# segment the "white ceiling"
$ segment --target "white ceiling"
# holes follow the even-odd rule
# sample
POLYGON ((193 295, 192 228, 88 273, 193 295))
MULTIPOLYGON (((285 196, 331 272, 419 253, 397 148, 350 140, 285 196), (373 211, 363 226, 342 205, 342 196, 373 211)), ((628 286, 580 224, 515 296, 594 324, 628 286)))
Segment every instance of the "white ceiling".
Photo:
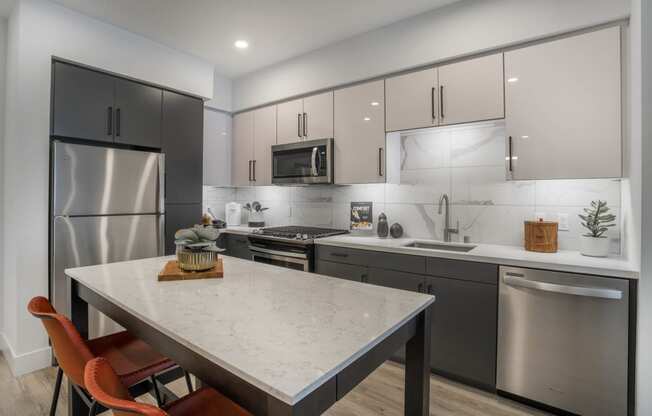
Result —
MULTIPOLYGON (((65 6, 123 28, 179 50, 190 53, 214 64, 218 72, 228 77, 236 77, 338 41, 453 2, 458 0, 195 0, 189 1, 165 0, 54 0, 65 6), (248 51, 236 50, 232 44, 238 39, 246 39, 250 45, 248 51)), ((12 0, 0 0, 0 12, 4 3, 12 4, 12 0)))

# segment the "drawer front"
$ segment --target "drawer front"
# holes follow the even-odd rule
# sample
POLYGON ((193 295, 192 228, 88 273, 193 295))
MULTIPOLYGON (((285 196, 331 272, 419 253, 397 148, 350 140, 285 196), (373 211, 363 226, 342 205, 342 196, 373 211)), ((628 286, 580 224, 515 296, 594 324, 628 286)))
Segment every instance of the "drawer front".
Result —
POLYGON ((498 266, 493 264, 481 263, 428 257, 426 261, 426 273, 430 275, 460 280, 471 281, 496 285, 498 284, 498 266))
POLYGON ((369 265, 378 268, 408 273, 425 274, 426 272, 426 258, 421 256, 400 254, 377 252, 369 252, 369 256, 371 259, 369 265))
POLYGON ((367 267, 319 260, 316 265, 316 273, 358 282, 361 282, 367 278, 368 271, 367 267))
POLYGON ((364 266, 368 266, 372 259, 371 253, 368 251, 353 249, 331 246, 327 246, 317 245, 317 259, 320 261, 326 261, 350 264, 364 266))

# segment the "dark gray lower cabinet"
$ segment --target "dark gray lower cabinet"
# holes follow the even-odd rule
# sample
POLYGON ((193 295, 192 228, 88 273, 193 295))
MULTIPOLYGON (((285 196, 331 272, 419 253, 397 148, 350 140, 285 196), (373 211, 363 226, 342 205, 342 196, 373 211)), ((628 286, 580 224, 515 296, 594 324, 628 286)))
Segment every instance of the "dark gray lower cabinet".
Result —
POLYGON ((177 230, 191 227, 201 222, 202 208, 202 203, 198 204, 166 204, 165 221, 165 251, 166 255, 171 255, 175 253, 174 236, 177 230))
MULTIPOLYGON (((433 309, 432 326, 431 368, 433 372, 470 384, 490 390, 495 390, 497 330, 498 269, 496 265, 455 260, 357 250, 338 247, 317 246, 316 273, 392 288, 434 294, 436 299, 433 309)), ((404 349, 400 349, 393 358, 404 362, 404 349)))
POLYGON ((224 234, 224 247, 226 250, 225 254, 234 257, 243 258, 241 259, 251 260, 252 256, 249 247, 249 241, 246 235, 233 234, 229 233, 224 234))
POLYGON ((427 276, 426 281, 427 290, 436 296, 432 317, 431 369, 443 375, 456 378, 491 389, 495 389, 497 352, 496 348, 497 336, 497 314, 498 286, 476 282, 427 276))

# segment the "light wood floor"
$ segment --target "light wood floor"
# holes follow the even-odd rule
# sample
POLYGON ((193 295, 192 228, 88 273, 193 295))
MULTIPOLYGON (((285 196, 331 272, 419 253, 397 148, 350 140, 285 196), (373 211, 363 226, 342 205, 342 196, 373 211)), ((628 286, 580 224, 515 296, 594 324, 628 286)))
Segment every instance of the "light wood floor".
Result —
MULTIPOLYGON (((388 362, 378 369, 343 399, 334 405, 325 415, 331 416, 403 416, 403 366, 388 362)), ((430 416, 522 416, 529 415, 544 416, 548 414, 517 403, 437 377, 431 376, 430 416)), ((56 373, 53 367, 17 378, 13 377, 2 354, 0 352, 0 416, 42 416, 48 413, 56 373)), ((179 380, 167 386, 180 396, 187 393, 184 381, 179 380)), ((67 415, 65 382, 57 411, 57 415, 67 415)), ((139 401, 153 402, 150 396, 142 396, 139 401)))

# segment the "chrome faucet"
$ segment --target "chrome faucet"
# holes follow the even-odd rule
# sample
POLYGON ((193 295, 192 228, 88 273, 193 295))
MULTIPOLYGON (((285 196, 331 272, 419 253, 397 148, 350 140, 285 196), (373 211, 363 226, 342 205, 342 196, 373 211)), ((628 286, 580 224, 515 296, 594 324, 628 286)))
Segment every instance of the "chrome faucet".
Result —
POLYGON ((459 233, 459 219, 457 222, 456 228, 450 228, 450 219, 449 200, 448 196, 445 192, 439 200, 438 214, 441 215, 443 206, 445 209, 444 217, 445 215, 444 222, 445 222, 443 231, 444 235, 444 242, 451 242, 451 234, 455 234, 459 233))

